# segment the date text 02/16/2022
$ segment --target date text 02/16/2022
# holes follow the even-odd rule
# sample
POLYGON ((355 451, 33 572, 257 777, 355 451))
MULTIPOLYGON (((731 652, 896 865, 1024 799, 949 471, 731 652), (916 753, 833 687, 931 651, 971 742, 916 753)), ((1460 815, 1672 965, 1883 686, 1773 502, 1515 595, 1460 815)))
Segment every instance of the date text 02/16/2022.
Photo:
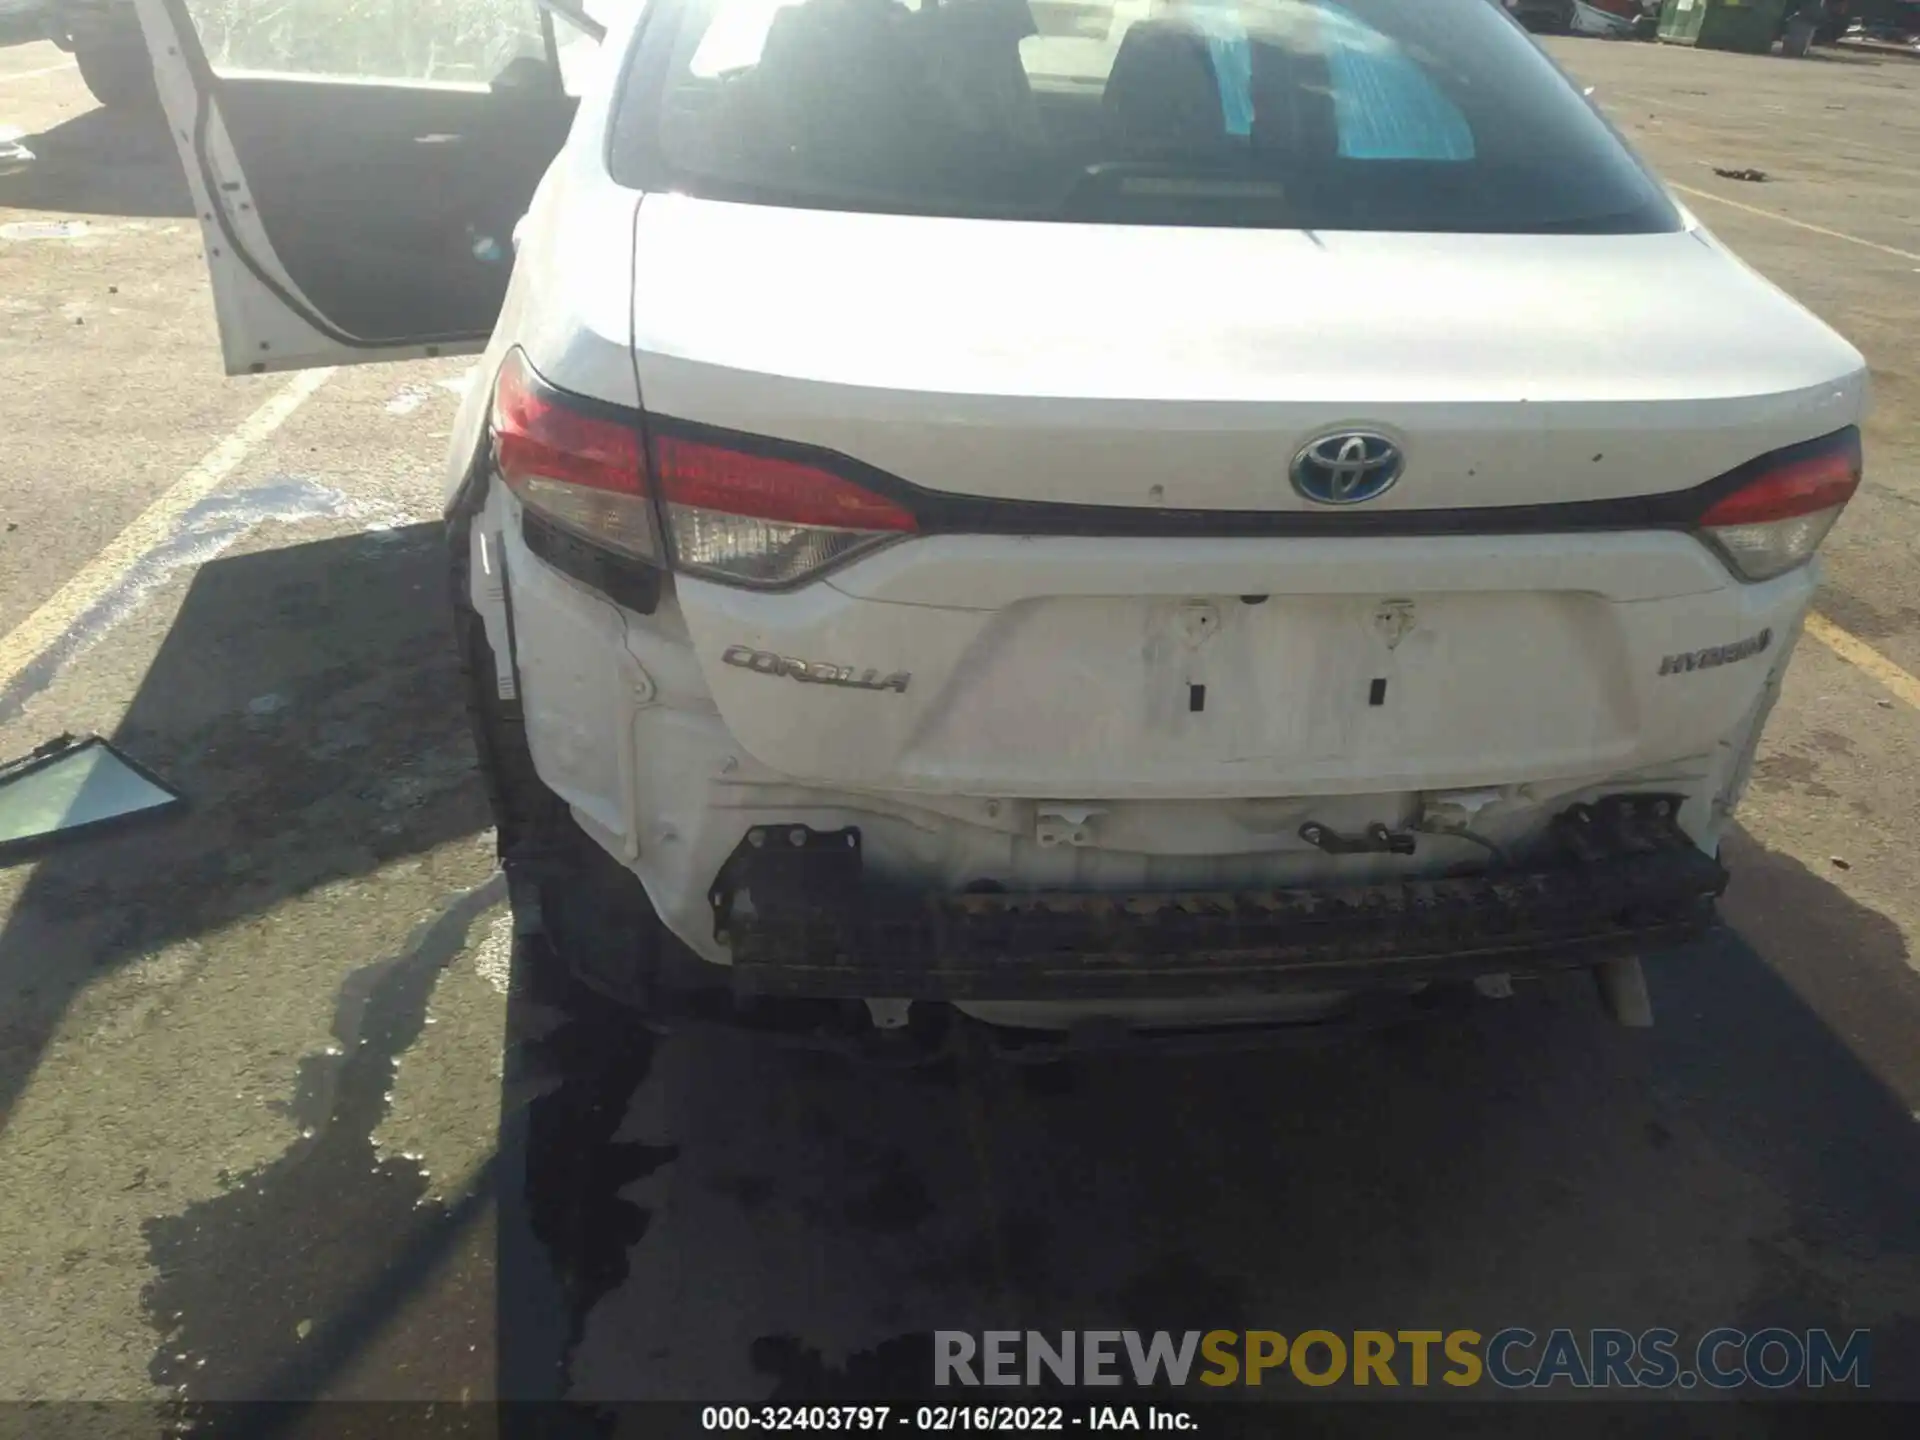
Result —
POLYGON ((759 1433, 809 1431, 883 1432, 908 1429, 916 1433, 988 1432, 992 1433, 1143 1430, 1165 1432, 1189 1432, 1198 1428, 1190 1412, 1153 1406, 1112 1405, 1064 1406, 1056 1405, 1012 1406, 938 1404, 913 1407, 878 1405, 815 1405, 707 1406, 701 1410, 701 1430, 759 1433))

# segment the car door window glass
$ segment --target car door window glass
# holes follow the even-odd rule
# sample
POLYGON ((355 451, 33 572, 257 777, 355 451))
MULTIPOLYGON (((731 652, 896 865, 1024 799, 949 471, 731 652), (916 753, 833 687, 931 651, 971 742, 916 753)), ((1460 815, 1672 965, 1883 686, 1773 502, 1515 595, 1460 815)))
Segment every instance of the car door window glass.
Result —
POLYGON ((544 60, 546 48, 535 0, 186 0, 186 8, 215 73, 244 72, 422 82, 490 84, 517 61, 544 60))
POLYGON ((577 98, 582 94, 600 65, 614 62, 618 57, 610 56, 602 40, 579 26, 569 15, 569 9, 575 9, 600 26, 603 32, 610 31, 616 22, 624 20, 641 6, 646 0, 573 0, 573 5, 550 10, 554 34, 555 56, 564 93, 577 98))

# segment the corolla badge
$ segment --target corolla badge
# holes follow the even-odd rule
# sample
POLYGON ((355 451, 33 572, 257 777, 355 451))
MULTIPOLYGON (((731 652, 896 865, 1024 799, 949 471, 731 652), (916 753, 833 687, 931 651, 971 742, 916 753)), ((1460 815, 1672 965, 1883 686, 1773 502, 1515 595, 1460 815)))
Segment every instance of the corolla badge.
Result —
POLYGON ((1295 454, 1290 473, 1294 488, 1305 498, 1320 504, 1339 505, 1358 504, 1378 497, 1394 485, 1403 471, 1404 458, 1398 446, 1382 435, 1364 431, 1341 431, 1315 438, 1295 454))
POLYGON ((724 664, 768 675, 781 676, 805 683, 835 686, 859 690, 906 693, 911 679, 910 672, 896 672, 884 675, 872 667, 861 672, 849 667, 801 659, 737 644, 728 648, 721 657, 724 664))

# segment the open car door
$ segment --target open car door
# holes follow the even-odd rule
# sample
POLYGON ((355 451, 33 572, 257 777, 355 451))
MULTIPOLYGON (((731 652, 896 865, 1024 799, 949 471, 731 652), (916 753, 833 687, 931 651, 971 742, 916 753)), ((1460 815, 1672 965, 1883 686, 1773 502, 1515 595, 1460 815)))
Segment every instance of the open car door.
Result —
POLYGON ((570 3, 558 38, 552 11, 529 0, 136 0, 161 97, 201 224, 228 374, 465 353, 482 350, 500 309, 511 266, 513 228, 566 134, 576 102, 562 82, 561 54, 599 31, 570 3))

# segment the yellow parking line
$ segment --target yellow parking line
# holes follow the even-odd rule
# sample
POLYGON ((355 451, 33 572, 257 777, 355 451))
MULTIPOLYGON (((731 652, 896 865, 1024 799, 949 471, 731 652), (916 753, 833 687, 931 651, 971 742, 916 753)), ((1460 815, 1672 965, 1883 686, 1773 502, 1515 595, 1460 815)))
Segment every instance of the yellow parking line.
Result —
POLYGON ((1843 660, 1866 673, 1909 706, 1920 709, 1920 680, 1857 637, 1819 614, 1811 613, 1805 623, 1806 632, 1825 644, 1843 660))
POLYGON ((1671 189, 1702 198, 1829 238, 1841 240, 1920 264, 1920 253, 1908 251, 1800 220, 1782 213, 1749 204, 1712 192, 1668 181, 1671 189))
POLYGON ((163 542, 184 514, 218 487, 256 446, 278 429, 335 373, 331 368, 300 371, 160 496, 74 576, 0 642, 0 689, 4 689, 92 606, 109 593, 143 557, 163 542))

